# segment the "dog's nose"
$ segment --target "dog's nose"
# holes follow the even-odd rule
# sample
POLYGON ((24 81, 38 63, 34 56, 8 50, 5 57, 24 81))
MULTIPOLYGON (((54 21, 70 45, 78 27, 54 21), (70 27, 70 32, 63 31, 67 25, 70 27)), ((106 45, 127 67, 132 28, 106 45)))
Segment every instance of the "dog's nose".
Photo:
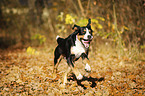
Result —
POLYGON ((90 35, 88 35, 88 39, 91 39, 92 36, 90 35))

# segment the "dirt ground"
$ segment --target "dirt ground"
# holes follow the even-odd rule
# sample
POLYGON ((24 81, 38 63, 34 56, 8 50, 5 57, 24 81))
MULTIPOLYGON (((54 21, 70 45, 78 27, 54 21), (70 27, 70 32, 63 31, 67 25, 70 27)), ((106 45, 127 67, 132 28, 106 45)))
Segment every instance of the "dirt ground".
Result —
MULTIPOLYGON (((110 95, 127 96, 141 96, 145 95, 145 57, 140 57, 144 59, 140 60, 134 60, 127 58, 120 58, 114 53, 110 51, 99 51, 99 49, 94 52, 90 52, 89 56, 90 60, 90 65, 92 70, 89 76, 85 77, 81 81, 77 81, 75 77, 72 73, 70 73, 68 78, 68 82, 65 87, 66 88, 62 87, 63 80, 62 79, 63 74, 67 68, 67 65, 64 59, 62 61, 58 67, 58 71, 56 79, 52 79, 53 61, 53 54, 54 48, 36 48, 36 50, 33 54, 28 52, 27 51, 26 49, 6 50, 0 50, 0 95, 3 96, 7 96, 16 95, 20 96, 35 95, 42 95, 55 96, 63 95, 96 96, 106 96, 110 95)), ((84 67, 85 67, 82 63, 81 59, 75 63, 75 66, 79 68, 80 72, 85 75, 84 67)))

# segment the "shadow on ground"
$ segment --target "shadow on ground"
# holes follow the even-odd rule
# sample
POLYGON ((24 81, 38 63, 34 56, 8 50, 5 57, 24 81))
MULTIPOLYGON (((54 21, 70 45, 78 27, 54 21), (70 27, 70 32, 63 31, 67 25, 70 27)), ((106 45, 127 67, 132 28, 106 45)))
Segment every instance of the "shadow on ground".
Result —
POLYGON ((85 89, 86 89, 88 88, 84 86, 86 85, 82 84, 83 81, 87 81, 92 84, 89 86, 93 88, 97 86, 96 80, 97 81, 99 82, 104 80, 104 77, 99 78, 87 77, 84 76, 82 80, 77 80, 75 75, 73 74, 72 74, 68 77, 68 81, 73 80, 73 81, 77 81, 77 84, 85 89))

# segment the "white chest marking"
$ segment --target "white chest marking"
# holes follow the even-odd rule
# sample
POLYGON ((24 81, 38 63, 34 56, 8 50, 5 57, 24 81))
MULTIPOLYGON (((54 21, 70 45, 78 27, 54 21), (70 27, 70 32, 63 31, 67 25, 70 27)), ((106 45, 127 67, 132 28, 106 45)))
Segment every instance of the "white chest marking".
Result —
POLYGON ((71 49, 71 54, 75 54, 76 59, 77 58, 81 56, 81 54, 86 52, 86 50, 82 44, 78 39, 76 36, 76 38, 75 45, 77 46, 72 46, 71 49))

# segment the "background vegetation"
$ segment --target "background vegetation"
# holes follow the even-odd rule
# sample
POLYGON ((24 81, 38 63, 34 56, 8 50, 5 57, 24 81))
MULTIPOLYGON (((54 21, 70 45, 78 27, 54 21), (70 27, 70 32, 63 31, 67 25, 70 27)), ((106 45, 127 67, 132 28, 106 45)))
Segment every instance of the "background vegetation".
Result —
POLYGON ((144 45, 145 34, 144 33, 144 25, 145 27, 144 20, 145 22, 144 15, 145 14, 144 7, 144 1, 142 0, 122 0, 124 1, 112 0, 105 1, 101 0, 87 0, 83 1, 79 0, 71 1, 73 0, 54 0, 56 1, 50 0, 10 0, 4 1, 6 0, 1 0, 0 3, 0 22, 1 20, 0 27, 1 34, 0 39, 1 43, 1 47, 8 47, 15 44, 19 43, 26 44, 32 44, 35 39, 36 39, 42 43, 46 41, 44 39, 41 41, 42 38, 47 38, 47 41, 52 40, 55 40, 55 36, 59 34, 65 36, 66 36, 71 33, 72 33, 71 28, 74 24, 85 25, 85 23, 84 19, 91 18, 92 18, 93 23, 94 35, 95 39, 100 37, 107 40, 108 41, 112 41, 116 42, 119 36, 120 37, 125 47, 131 47, 133 43, 139 45, 138 47, 140 47, 140 45, 144 45), (9 38, 11 42, 7 42, 9 38), (40 35, 44 35, 44 37, 43 36, 41 37, 40 35))
MULTIPOLYGON (((137 94, 144 95, 145 85, 144 87, 145 73, 144 69, 145 67, 145 2, 144 0, 75 0, 0 0, 0 67, 1 67, 0 72, 1 76, 0 90, 1 94, 5 94, 18 95, 22 94, 27 95, 41 94, 58 95, 71 95, 69 94, 78 95, 78 94, 85 95, 119 95, 128 95, 137 94), (75 23, 81 26, 86 25, 88 17, 92 19, 92 27, 94 31, 94 37, 90 49, 91 67, 95 78, 97 78, 95 88, 87 87, 88 89, 84 91, 83 87, 78 86, 75 81, 70 81, 68 85, 69 89, 61 89, 61 80, 63 69, 67 68, 60 64, 59 74, 57 79, 53 81, 54 80, 47 79, 51 77, 53 62, 53 53, 54 49, 57 45, 55 38, 58 34, 62 37, 66 37, 73 32, 72 27, 75 23), (103 78, 102 77, 106 79, 100 82, 99 78, 103 78)), ((88 81, 82 83, 88 85, 91 83, 88 81)), ((82 65, 78 65, 78 66, 82 72, 82 65)))

